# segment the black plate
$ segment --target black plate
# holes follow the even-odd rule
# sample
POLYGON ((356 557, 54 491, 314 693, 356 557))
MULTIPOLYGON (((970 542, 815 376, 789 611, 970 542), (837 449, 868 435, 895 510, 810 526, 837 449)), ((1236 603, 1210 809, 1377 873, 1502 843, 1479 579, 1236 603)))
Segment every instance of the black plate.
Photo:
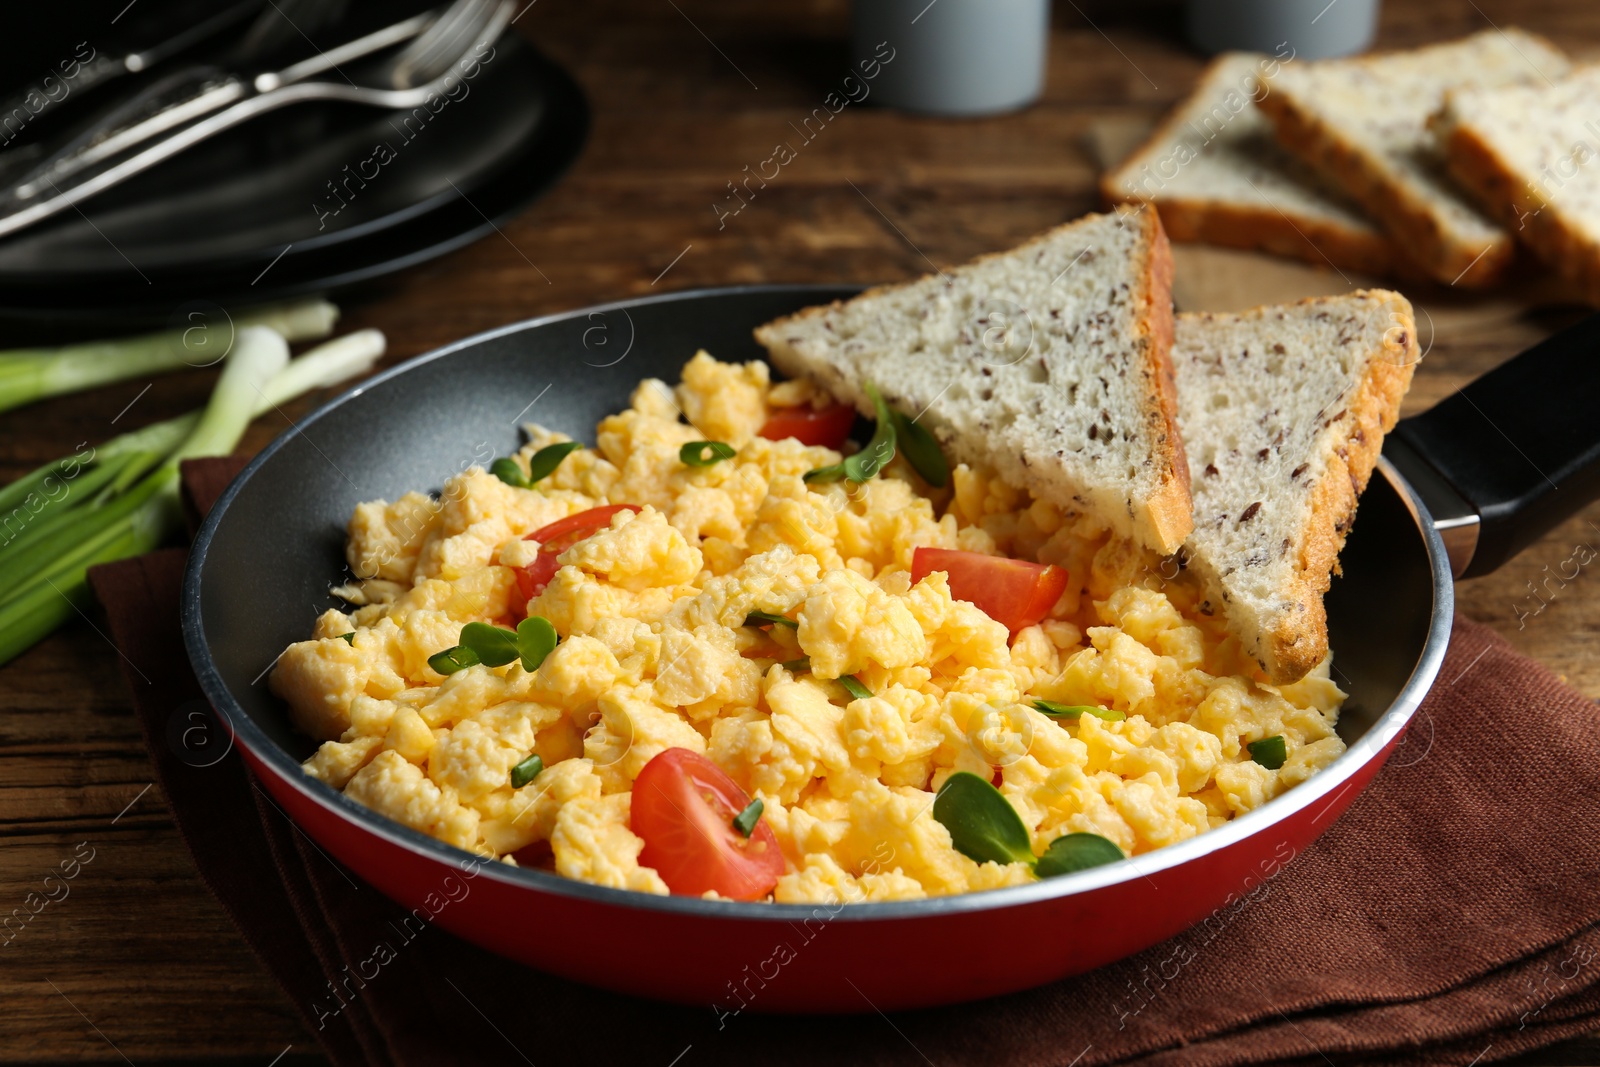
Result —
POLYGON ((71 310, 120 319, 164 318, 185 301, 254 302, 344 286, 404 268, 470 242, 508 218, 555 181, 577 155, 588 130, 588 110, 582 92, 567 74, 520 38, 508 33, 462 94, 426 117, 341 104, 296 106, 245 125, 83 205, 86 217, 73 212, 0 242, 0 315, 33 317, 71 310), (327 183, 336 182, 342 195, 337 200, 327 183))
MULTIPOLYGON (((766 357, 750 331, 770 319, 858 292, 855 288, 772 286, 679 293, 560 314, 492 331, 411 360, 352 389, 296 424, 255 459, 214 508, 191 551, 183 598, 183 622, 188 653, 207 693, 252 747, 289 773, 316 745, 291 729, 282 704, 268 693, 261 675, 289 643, 307 638, 318 613, 342 605, 328 588, 348 580, 344 559, 345 526, 356 503, 441 485, 450 474, 520 446, 518 425, 531 419, 590 443, 599 419, 625 407, 636 383, 649 376, 677 382, 682 365, 701 347, 726 362, 766 357)), ((1379 476, 1369 486, 1342 556, 1343 570, 1326 599, 1339 683, 1351 694, 1341 714, 1340 732, 1349 742, 1367 733, 1405 690, 1431 641, 1434 671, 1448 633, 1450 609, 1434 610, 1434 580, 1449 581, 1435 570, 1417 520, 1396 488, 1379 476)))

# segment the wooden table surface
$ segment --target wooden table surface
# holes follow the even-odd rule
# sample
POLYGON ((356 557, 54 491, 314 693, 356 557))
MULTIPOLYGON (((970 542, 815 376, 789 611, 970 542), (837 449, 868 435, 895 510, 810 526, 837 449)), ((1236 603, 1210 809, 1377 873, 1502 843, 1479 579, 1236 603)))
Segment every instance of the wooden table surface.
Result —
MULTIPOLYGON (((592 141, 566 181, 502 232, 345 302, 344 327, 380 326, 397 361, 478 331, 550 311, 658 291, 729 283, 898 280, 1004 247, 1098 206, 1094 189, 1104 143, 1148 123, 1190 85, 1203 61, 1184 47, 1178 9, 1148 0, 1060 3, 1052 32, 1049 85, 1043 102, 1023 113, 983 122, 923 120, 869 107, 848 107, 734 218, 716 220, 730 183, 767 156, 846 73, 846 0, 590 0, 584 3, 532 3, 516 27, 576 74, 595 108, 592 141)), ((7 911, 84 840, 96 854, 65 899, 36 916, 0 962, 0 1060, 152 1063, 185 1060, 315 1062, 316 1045, 198 879, 152 780, 113 651, 88 623, 78 622, 0 670, 0 902, 7 911)), ((1578 542, 1600 543, 1600 507, 1590 507, 1497 574, 1459 585, 1459 604, 1592 697, 1600 696, 1600 577, 1584 572, 1520 627, 1514 611, 1546 566, 1556 567, 1578 542)), ((118 385, 9 414, 0 423, 0 479, 133 426, 192 409, 204 401, 213 376, 200 372, 118 385)), ((1535 312, 1506 299, 1409 289, 1433 338, 1407 404, 1420 410, 1577 315, 1572 311, 1535 312)), ((1600 48, 1600 7, 1584 0, 1388 0, 1379 43, 1399 47, 1514 23, 1542 32, 1574 51, 1600 48)), ((1238 254, 1179 248, 1177 301, 1192 310, 1238 302, 1239 278, 1254 279, 1251 303, 1351 287, 1335 274, 1238 254)), ((1538 1054, 1527 1063, 1600 1063, 1599 1037, 1538 1054)), ((275 415, 253 426, 245 446, 256 450, 286 425, 275 415)))

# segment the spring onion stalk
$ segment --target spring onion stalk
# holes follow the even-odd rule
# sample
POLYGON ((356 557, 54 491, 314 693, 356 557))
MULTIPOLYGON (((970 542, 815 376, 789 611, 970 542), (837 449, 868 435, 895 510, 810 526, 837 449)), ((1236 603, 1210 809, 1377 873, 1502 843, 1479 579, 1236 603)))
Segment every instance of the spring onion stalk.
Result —
POLYGON ((87 570, 156 548, 180 522, 178 465, 183 458, 230 453, 252 419, 302 394, 369 371, 384 351, 384 336, 376 330, 363 330, 327 343, 290 362, 283 337, 268 327, 241 328, 206 409, 125 434, 92 450, 43 466, 0 490, 0 664, 8 661, 84 609, 88 601, 87 570))
POLYGON ((338 308, 325 300, 310 300, 253 309, 216 328, 204 323, 124 339, 96 341, 50 348, 20 349, 0 352, 0 412, 43 399, 137 377, 216 364, 243 332, 251 327, 268 327, 290 342, 327 337, 338 318, 338 308))

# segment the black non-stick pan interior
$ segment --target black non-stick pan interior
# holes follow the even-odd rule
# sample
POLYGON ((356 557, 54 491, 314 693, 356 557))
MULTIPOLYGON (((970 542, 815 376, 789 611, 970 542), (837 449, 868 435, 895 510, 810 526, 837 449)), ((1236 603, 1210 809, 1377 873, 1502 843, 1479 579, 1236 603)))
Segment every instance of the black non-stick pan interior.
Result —
MULTIPOLYGON (((310 753, 313 743, 291 731, 283 706, 266 690, 265 671, 289 643, 306 638, 318 613, 343 604, 327 591, 348 577, 343 558, 344 525, 357 502, 398 496, 417 487, 439 488, 452 473, 520 446, 519 424, 532 419, 590 443, 598 419, 625 406, 636 383, 650 376, 674 382, 683 363, 702 347, 724 361, 763 357, 750 331, 769 319, 855 292, 811 287, 763 287, 671 295, 509 327, 418 359, 375 379, 323 408, 270 446, 228 495, 210 538, 199 545, 200 628, 223 681, 258 727, 296 761, 310 753)), ((1365 732, 1398 695, 1422 655, 1434 601, 1426 544, 1401 492, 1377 475, 1364 496, 1327 604, 1336 680, 1350 695, 1339 729, 1348 743, 1365 732)))

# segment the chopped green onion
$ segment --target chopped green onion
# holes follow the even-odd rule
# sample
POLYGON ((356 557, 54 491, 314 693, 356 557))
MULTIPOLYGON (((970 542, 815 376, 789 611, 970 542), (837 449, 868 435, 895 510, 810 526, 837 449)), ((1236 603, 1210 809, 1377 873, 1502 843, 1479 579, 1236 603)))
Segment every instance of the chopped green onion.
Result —
POLYGON ((0 352, 0 411, 12 409, 49 397, 71 393, 127 379, 213 365, 228 354, 248 327, 263 327, 274 330, 290 342, 323 337, 332 331, 339 309, 324 300, 311 300, 256 309, 217 329, 227 344, 210 344, 211 327, 204 324, 121 339, 95 341, 50 348, 22 349, 0 352))
POLYGON ((353 647, 355 632, 351 631, 337 636, 353 647))
POLYGON ((798 628, 798 622, 779 614, 761 611, 751 611, 746 617, 742 625, 748 627, 753 627, 765 625, 780 625, 792 628, 798 628))
POLYGON ((934 437, 922 426, 899 411, 892 411, 896 433, 896 444, 919 475, 933 488, 943 488, 949 482, 949 468, 947 460, 934 437))
POLYGON ((854 675, 843 675, 838 680, 841 684, 854 699, 868 699, 874 694, 854 675))
POLYGON ((1057 837, 1039 858, 1035 866, 1035 873, 1041 877, 1049 877, 1066 874, 1122 860, 1125 856, 1120 847, 1105 837, 1093 833, 1075 832, 1057 837))
POLYGON ((529 471, 526 482, 530 486, 542 480, 554 472, 560 464, 569 454, 582 448, 581 442, 564 442, 544 447, 536 451, 529 461, 529 471))
POLYGON ((489 468, 489 472, 503 482, 514 487, 528 489, 530 484, 520 465, 513 459, 509 457, 500 457, 493 461, 489 468))
POLYGON ((1282 767, 1286 760, 1286 744, 1283 735, 1275 735, 1248 744, 1247 747, 1253 761, 1269 770, 1276 770, 1282 767))
POLYGON ((683 445, 679 453, 680 461, 689 466, 696 467, 707 467, 734 457, 737 453, 733 447, 721 441, 695 441, 683 445))
POLYGON ((1123 721, 1127 718, 1124 712, 1117 710, 1085 705, 1067 705, 1036 698, 1033 703, 1037 710, 1052 718, 1076 720, 1085 714, 1107 721, 1123 721))
POLYGON ((950 775, 938 792, 933 805, 934 818, 949 830, 954 848, 975 861, 1005 864, 1016 862, 1034 863, 1029 834, 1015 809, 991 783, 969 772, 959 771, 950 775))
POLYGON ((743 837, 748 839, 751 835, 764 810, 764 803, 759 797, 752 800, 732 821, 732 825, 743 837))
POLYGON ((803 656, 796 659, 780 663, 780 666, 792 673, 799 673, 811 671, 811 667, 809 656, 803 656))
POLYGON ((802 477, 805 482, 821 481, 828 482, 843 478, 855 483, 864 483, 877 475, 894 457, 896 445, 895 423, 890 410, 875 387, 870 382, 863 386, 876 407, 877 422, 873 437, 863 449, 839 463, 809 471, 802 477))
POLYGON ((532 754, 513 767, 510 774, 510 783, 512 788, 521 788, 535 779, 544 767, 542 759, 538 754, 532 754))
POLYGON ((474 651, 462 645, 457 645, 435 654, 428 659, 428 665, 437 673, 447 676, 481 662, 474 651))

